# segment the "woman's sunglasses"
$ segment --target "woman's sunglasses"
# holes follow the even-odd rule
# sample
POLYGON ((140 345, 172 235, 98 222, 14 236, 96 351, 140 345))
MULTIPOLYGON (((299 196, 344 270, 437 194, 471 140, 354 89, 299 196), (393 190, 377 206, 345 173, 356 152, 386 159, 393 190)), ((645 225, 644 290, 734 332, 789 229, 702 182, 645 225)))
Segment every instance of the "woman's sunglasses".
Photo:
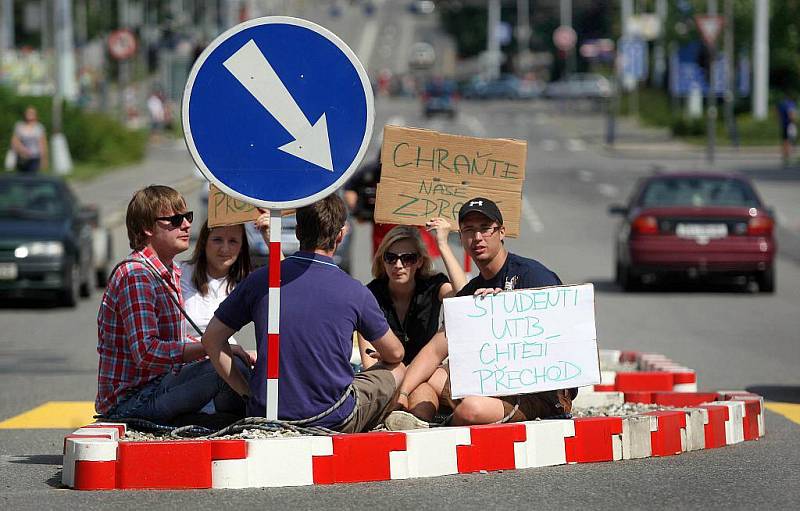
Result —
POLYGON ((161 217, 157 217, 156 220, 168 221, 173 227, 178 228, 182 225, 184 217, 191 224, 193 220, 193 211, 188 211, 184 213, 180 213, 169 216, 161 217))
POLYGON ((397 254, 390 252, 385 252, 383 256, 383 260, 388 264, 393 265, 400 259, 402 266, 409 266, 414 264, 418 261, 419 257, 419 253, 407 253, 397 254))

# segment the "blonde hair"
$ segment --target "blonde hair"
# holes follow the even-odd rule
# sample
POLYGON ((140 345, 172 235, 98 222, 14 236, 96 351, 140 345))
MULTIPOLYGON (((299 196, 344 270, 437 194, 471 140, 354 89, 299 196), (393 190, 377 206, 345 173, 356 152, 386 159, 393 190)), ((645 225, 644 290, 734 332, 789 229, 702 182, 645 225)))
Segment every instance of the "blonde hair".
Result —
POLYGON ((390 230, 383 239, 377 249, 373 259, 372 268, 372 274, 375 279, 386 276, 385 267, 383 261, 383 256, 391 245, 398 241, 407 240, 411 240, 415 247, 416 251, 422 259, 423 264, 419 268, 415 277, 429 278, 433 273, 433 261, 421 237, 417 227, 410 226, 398 225, 390 230))

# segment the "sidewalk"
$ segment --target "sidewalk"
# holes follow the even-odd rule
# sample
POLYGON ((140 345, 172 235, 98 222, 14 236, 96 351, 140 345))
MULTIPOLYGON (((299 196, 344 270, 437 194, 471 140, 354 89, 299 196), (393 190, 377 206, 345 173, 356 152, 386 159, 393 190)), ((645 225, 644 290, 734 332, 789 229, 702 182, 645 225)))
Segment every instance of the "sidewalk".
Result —
POLYGON ((123 223, 126 208, 134 191, 150 184, 159 184, 171 186, 186 196, 199 188, 203 182, 194 172, 195 167, 182 139, 173 140, 169 139, 158 144, 151 144, 143 161, 138 164, 110 171, 92 180, 73 184, 73 189, 84 203, 96 205, 99 210, 102 224, 109 228, 123 223))

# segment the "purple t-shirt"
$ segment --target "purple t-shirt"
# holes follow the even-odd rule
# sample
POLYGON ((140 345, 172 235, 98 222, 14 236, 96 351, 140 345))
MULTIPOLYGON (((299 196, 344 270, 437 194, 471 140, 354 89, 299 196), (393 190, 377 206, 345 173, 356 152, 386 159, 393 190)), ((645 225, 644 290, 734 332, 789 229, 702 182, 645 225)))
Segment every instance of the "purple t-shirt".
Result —
MULTIPOLYGON (((377 340, 387 333, 389 326, 372 293, 363 285, 336 266, 331 258, 308 252, 298 252, 281 263, 281 292, 278 418, 285 420, 296 420, 312 417, 327 409, 339 399, 354 379, 350 363, 353 331, 358 331, 369 341, 377 340)), ((249 416, 264 416, 266 408, 266 382, 268 302, 268 268, 264 267, 254 272, 241 282, 215 312, 215 317, 236 331, 254 320, 258 358, 250 384, 249 416)), ((314 425, 332 428, 340 424, 351 412, 356 402, 351 395, 346 402, 330 415, 318 421, 314 425)))

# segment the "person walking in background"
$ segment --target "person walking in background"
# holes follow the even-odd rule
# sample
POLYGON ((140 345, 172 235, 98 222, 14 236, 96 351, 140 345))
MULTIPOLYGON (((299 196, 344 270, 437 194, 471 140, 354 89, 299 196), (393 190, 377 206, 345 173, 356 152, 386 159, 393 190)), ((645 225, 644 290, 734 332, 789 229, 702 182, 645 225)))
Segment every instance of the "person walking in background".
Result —
POLYGON ((794 100, 790 97, 788 93, 784 93, 783 97, 777 106, 778 115, 781 129, 782 145, 782 159, 784 167, 789 165, 792 151, 792 146, 797 140, 797 106, 794 100))
POLYGON ((11 140, 11 148, 16 156, 16 169, 21 172, 29 172, 34 173, 41 169, 48 169, 48 148, 45 128, 38 120, 37 110, 33 106, 29 106, 25 109, 23 121, 19 121, 15 124, 11 140))
MULTIPOLYGON (((387 233, 378 248, 373 260, 372 273, 375 278, 367 286, 375 297, 391 328, 403 344, 405 349, 404 364, 408 365, 439 329, 439 321, 443 298, 453 297, 466 283, 466 277, 448 244, 448 236, 451 230, 451 224, 444 218, 432 218, 426 225, 429 230, 435 230, 437 244, 450 279, 444 273, 434 273, 432 260, 416 227, 406 226, 396 226, 387 233)), ((359 349, 363 366, 368 368, 375 364, 375 349, 366 341, 359 336, 359 349)))
POLYGON ((161 135, 165 127, 167 116, 164 102, 159 94, 154 89, 148 97, 146 102, 150 123, 151 140, 154 142, 160 141, 161 135))

